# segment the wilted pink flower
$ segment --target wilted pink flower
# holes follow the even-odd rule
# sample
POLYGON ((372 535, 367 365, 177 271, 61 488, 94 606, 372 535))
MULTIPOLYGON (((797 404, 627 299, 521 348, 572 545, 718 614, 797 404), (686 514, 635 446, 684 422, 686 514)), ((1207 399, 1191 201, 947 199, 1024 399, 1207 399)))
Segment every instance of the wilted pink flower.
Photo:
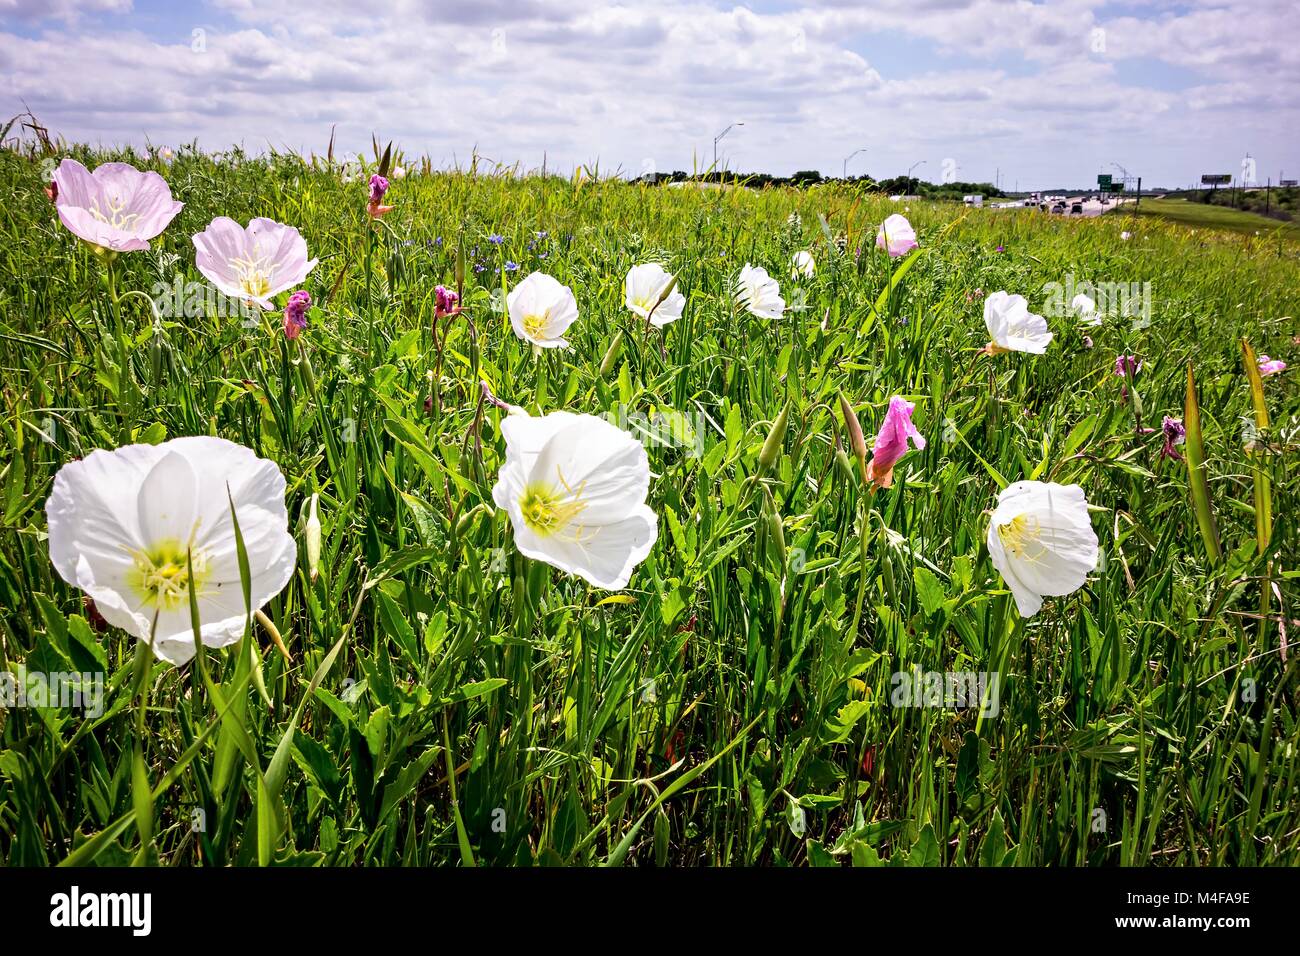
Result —
POLYGON ((284 311, 284 331, 286 338, 291 340, 296 339, 301 332, 307 325, 307 313, 311 306, 311 298, 308 292, 304 290, 298 290, 291 295, 284 311))
POLYGON ((1184 443, 1186 432, 1185 427, 1181 420, 1166 415, 1163 419, 1162 427, 1164 438, 1164 445, 1161 451, 1161 457, 1169 457, 1175 460, 1182 460, 1183 456, 1176 450, 1175 446, 1184 443))
POLYGON ((966 301, 970 303, 982 298, 984 295, 984 291, 981 287, 966 293, 966 301))
POLYGON ((374 173, 369 180, 369 198, 367 206, 367 213, 372 218, 377 218, 391 211, 395 207, 382 205, 382 201, 389 187, 389 181, 384 177, 374 173))
POLYGON ((1271 375, 1279 373, 1283 371, 1287 368, 1287 364, 1284 360, 1272 359, 1266 354, 1260 354, 1258 357, 1260 375, 1271 375))
POLYGON ((202 232, 192 237, 196 250, 196 267, 225 295, 255 303, 268 312, 274 308, 272 300, 276 295, 302 283, 308 273, 318 262, 314 259, 309 261, 306 242, 296 228, 264 218, 254 218, 245 229, 229 217, 218 217, 202 232))
POLYGON ((880 227, 876 241, 877 248, 886 249, 890 257, 897 257, 905 254, 918 246, 915 232, 909 222, 903 215, 895 213, 889 216, 880 227))
POLYGON ((438 285, 435 290, 436 300, 436 315, 440 318, 456 314, 458 310, 459 296, 456 292, 448 289, 444 286, 438 285))
POLYGON ((1115 374, 1120 377, 1131 377, 1141 370, 1143 363, 1136 355, 1121 355, 1117 357, 1115 365, 1115 374))
POLYGON ((907 452, 909 438, 917 449, 925 449, 926 441, 910 420, 915 406, 899 396, 893 396, 891 400, 883 423, 874 443, 871 460, 868 466, 868 476, 877 487, 886 488, 892 485, 893 469, 898 460, 907 452))
POLYGON ((99 251, 120 252, 147 250, 151 239, 159 235, 183 207, 183 203, 173 201, 168 185, 155 171, 143 172, 126 163, 109 163, 101 165, 92 173, 76 160, 64 159, 55 172, 49 193, 54 201, 61 221, 73 233, 99 251))
POLYGON ((1093 340, 1090 336, 1084 335, 1083 340, 1084 348, 1089 349, 1093 348, 1094 344, 1093 340))

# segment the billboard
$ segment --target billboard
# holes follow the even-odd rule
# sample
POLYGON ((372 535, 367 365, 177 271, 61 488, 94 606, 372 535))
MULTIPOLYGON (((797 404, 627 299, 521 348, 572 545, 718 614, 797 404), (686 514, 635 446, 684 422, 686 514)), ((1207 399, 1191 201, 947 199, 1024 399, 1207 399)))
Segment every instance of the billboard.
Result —
POLYGON ((1232 180, 1232 174, 1203 174, 1201 177, 1201 183, 1204 185, 1212 185, 1229 184, 1232 180))

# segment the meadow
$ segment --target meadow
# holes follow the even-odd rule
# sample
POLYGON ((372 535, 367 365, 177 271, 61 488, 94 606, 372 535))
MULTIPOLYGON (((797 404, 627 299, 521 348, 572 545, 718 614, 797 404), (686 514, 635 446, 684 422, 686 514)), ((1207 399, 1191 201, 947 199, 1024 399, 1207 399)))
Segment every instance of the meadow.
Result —
POLYGON ((1295 600, 1298 391, 1292 370, 1261 377, 1256 354, 1296 362, 1300 246, 1280 234, 1252 237, 1115 214, 1088 221, 924 202, 903 205, 855 187, 694 190, 576 177, 411 170, 391 182, 382 219, 367 216, 367 182, 319 159, 73 150, 0 150, 0 432, 0 666, 12 672, 104 674, 102 707, 15 705, 0 711, 0 858, 10 865, 1300 865, 1295 600), (93 450, 220 435, 279 467, 296 552, 291 578, 233 643, 177 667, 101 617, 52 565, 46 506, 58 470, 93 450), (657 539, 624 588, 606 590, 522 551, 492 488, 507 457, 504 407, 604 415, 645 445, 657 539), (1003 488, 1022 480, 1081 485, 1097 540, 1096 566, 1083 585, 1024 618, 988 550, 989 517, 1003 488), (244 313, 205 293, 191 238, 218 216, 270 218, 298 228, 317 264, 301 284, 313 302, 300 334, 286 337, 280 309, 244 313), (116 160, 160 173, 184 207, 147 250, 100 257, 62 225, 45 190, 51 164, 67 154, 92 168, 116 160), (578 309, 564 348, 534 349, 511 329, 508 296, 534 270, 571 287, 578 309), (986 351, 985 302, 998 289, 1023 295, 1054 333, 1045 353, 986 351), (871 444, 895 395, 912 403, 919 434, 884 488, 869 480, 851 416, 871 444), (624 307, 624 275, 642 262, 662 262, 686 300, 681 318, 659 329, 624 307), (781 319, 760 319, 736 303, 734 283, 745 264, 766 267, 787 303, 781 319), (1133 291, 1127 305, 1084 325, 1067 305, 1083 281, 1133 291), (880 223, 899 212, 916 228, 918 248, 893 257, 875 246, 880 223), (977 681, 977 699, 949 699, 952 675, 977 681), (791 276, 793 254, 811 253, 816 274, 791 276), (1186 441, 1172 444, 1165 417, 1181 422, 1186 441))

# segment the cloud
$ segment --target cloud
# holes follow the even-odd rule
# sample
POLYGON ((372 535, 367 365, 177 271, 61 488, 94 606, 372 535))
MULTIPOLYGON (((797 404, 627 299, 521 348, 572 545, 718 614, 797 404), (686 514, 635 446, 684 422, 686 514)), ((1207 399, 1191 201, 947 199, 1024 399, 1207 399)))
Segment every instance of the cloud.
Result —
POLYGON ((731 167, 786 172, 806 168, 838 169, 844 155, 865 144, 870 150, 854 164, 878 176, 897 174, 924 156, 933 176, 945 157, 960 163, 963 178, 991 180, 996 169, 1023 169, 1022 184, 1086 180, 1114 158, 1170 183, 1191 178, 1189 151, 1200 148, 1208 165, 1236 164, 1241 148, 1282 158, 1295 149, 1300 113, 1285 93, 1300 81, 1297 14, 1289 0, 1124 4, 1121 17, 1099 0, 972 0, 878 0, 872 4, 809 1, 782 11, 690 0, 638 5, 579 0, 457 0, 436 4, 399 0, 367 10, 349 0, 318 0, 307 14, 291 0, 220 0, 173 10, 163 22, 132 13, 128 0, 0 0, 9 27, 0 30, 0 102, 16 114, 24 101, 54 130, 71 140, 189 142, 218 150, 234 142, 323 151, 334 123, 340 148, 366 149, 373 131, 444 166, 474 149, 506 165, 566 167, 599 159, 603 168, 691 168, 712 161, 713 136, 737 117, 746 121, 718 146, 731 167))

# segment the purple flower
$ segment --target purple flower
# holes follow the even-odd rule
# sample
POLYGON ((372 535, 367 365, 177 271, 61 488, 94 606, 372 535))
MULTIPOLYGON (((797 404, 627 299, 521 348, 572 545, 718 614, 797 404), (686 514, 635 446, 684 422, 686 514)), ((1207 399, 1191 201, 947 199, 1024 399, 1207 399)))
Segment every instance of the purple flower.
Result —
POLYGON ((512 261, 508 261, 504 264, 504 268, 506 272, 513 272, 519 270, 519 265, 512 261))
POLYGON ((1168 416, 1164 416, 1162 426, 1164 438, 1164 445, 1160 453, 1162 458, 1169 457, 1175 460, 1183 460, 1183 456, 1174 447, 1185 442, 1186 429, 1182 421, 1168 416))
POLYGON ((485 271, 487 267, 483 263, 476 262, 473 266, 473 271, 477 274, 481 273, 485 271))
POLYGON ((284 311, 284 335, 291 340, 296 339, 307 325, 307 313, 311 306, 311 298, 308 292, 304 290, 298 290, 290 296, 284 311))
POLYGON ((886 488, 892 486, 893 470, 896 463, 908 451, 908 439, 918 449, 926 448, 926 441, 910 420, 915 406, 899 396, 892 396, 883 424, 873 446, 871 461, 868 466, 868 475, 877 487, 886 488))
POLYGON ((1284 360, 1272 359, 1266 354, 1260 354, 1258 357, 1259 368, 1260 374, 1266 376, 1276 374, 1283 371, 1287 368, 1287 364, 1284 360))
POLYGON ((453 314, 458 310, 459 297, 457 293, 439 284, 435 289, 436 301, 436 311, 438 318, 453 314))
POLYGON ((501 245, 504 241, 504 237, 494 233, 489 235, 488 240, 492 245, 501 245))
POLYGON ((389 181, 384 177, 374 173, 369 180, 369 202, 376 205, 381 202, 389 188, 389 181))
POLYGON ((1115 365, 1115 374, 1122 378, 1131 378, 1143 367, 1143 363, 1136 355, 1121 355, 1117 357, 1115 365))
POLYGON ((1005 247, 1000 244, 995 248, 995 252, 999 253, 1003 253, 1005 251, 1005 247))
POLYGON ((548 236, 547 231, 537 231, 535 234, 536 239, 541 240, 545 240, 548 236))

